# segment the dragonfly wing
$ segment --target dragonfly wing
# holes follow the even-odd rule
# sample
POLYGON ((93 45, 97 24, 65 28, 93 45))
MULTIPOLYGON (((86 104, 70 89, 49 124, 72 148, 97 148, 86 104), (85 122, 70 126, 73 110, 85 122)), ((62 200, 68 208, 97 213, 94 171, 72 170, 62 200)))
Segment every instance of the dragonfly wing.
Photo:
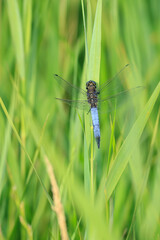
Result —
POLYGON ((107 94, 109 96, 115 94, 117 92, 123 91, 121 90, 123 89, 121 85, 120 87, 120 81, 118 81, 119 79, 118 77, 123 71, 124 70, 130 65, 128 64, 126 65, 112 78, 103 84, 99 86, 98 91, 101 95, 102 96, 106 97, 107 94))
POLYGON ((56 98, 56 100, 58 100, 71 106, 80 110, 90 111, 88 110, 90 110, 90 106, 87 100, 76 100, 64 99, 56 98))
POLYGON ((134 97, 138 94, 142 92, 141 91, 145 89, 143 86, 139 86, 131 89, 125 90, 124 90, 115 94, 108 96, 102 98, 100 93, 98 100, 98 107, 100 111, 105 110, 103 109, 107 110, 107 112, 113 111, 116 103, 116 105, 117 107, 121 105, 125 100, 125 103, 129 104, 129 98, 130 100, 134 97))
POLYGON ((78 98, 77 97, 81 99, 86 100, 87 94, 87 92, 81 88, 75 86, 70 83, 62 78, 56 74, 54 74, 54 77, 59 86, 65 89, 70 96, 72 95, 73 100, 74 99, 78 98))

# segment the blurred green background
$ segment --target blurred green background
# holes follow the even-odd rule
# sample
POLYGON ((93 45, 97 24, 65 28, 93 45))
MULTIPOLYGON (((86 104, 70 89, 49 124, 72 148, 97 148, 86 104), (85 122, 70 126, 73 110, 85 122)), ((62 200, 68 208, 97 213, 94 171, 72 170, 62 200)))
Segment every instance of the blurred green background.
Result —
POLYGON ((56 212, 50 207, 55 204, 51 191, 50 180, 45 161, 46 155, 52 165, 59 189, 62 203, 64 209, 69 239, 160 239, 160 193, 159 189, 160 177, 160 130, 159 126, 160 102, 158 98, 159 93, 160 63, 160 1, 156 0, 118 0, 103 0, 101 16, 101 1, 92 0, 86 1, 63 0, 59 1, 9 0, 0 0, 0 136, 0 239, 61 239, 61 232, 56 212), (56 73, 77 86, 83 86, 87 80, 87 72, 94 73, 92 66, 87 66, 87 49, 89 53, 95 52, 96 58, 92 59, 96 65, 100 64, 100 72, 96 72, 95 81, 102 83, 114 76, 126 63, 131 64, 119 77, 117 83, 121 83, 124 90, 137 86, 144 86, 145 90, 139 93, 130 101, 124 98, 123 104, 111 113, 100 115, 101 140, 101 147, 98 151, 93 135, 90 114, 86 115, 55 100, 55 97, 66 97, 65 91, 57 86, 52 74, 56 73), (98 26, 93 29, 97 6, 97 17, 95 21, 98 26), (90 51, 91 43, 94 39, 96 43, 90 51), (153 98, 149 101, 151 94, 153 98))

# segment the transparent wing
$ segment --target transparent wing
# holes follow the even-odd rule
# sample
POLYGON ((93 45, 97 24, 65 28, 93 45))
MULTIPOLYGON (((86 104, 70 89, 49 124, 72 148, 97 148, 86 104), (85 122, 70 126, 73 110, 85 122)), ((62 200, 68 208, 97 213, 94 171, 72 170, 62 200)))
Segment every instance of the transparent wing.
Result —
POLYGON ((131 89, 125 90, 113 95, 109 96, 107 96, 101 99, 99 96, 98 102, 103 102, 116 98, 122 97, 126 95, 130 96, 134 96, 134 94, 138 94, 139 92, 140 91, 144 89, 144 87, 142 86, 138 86, 136 87, 131 89))
POLYGON ((54 77, 59 86, 65 89, 70 96, 71 97, 74 99, 77 99, 77 97, 83 100, 86 100, 87 96, 87 92, 81 88, 75 86, 70 83, 62 78, 56 74, 54 74, 54 77))
POLYGON ((130 65, 128 64, 124 66, 113 78, 109 80, 105 83, 99 86, 98 91, 102 97, 103 95, 104 97, 113 95, 117 92, 121 92, 122 90, 122 86, 120 85, 120 81, 118 81, 118 77, 123 71, 125 69, 130 65))
POLYGON ((136 97, 136 95, 141 93, 141 91, 145 89, 143 86, 138 86, 136 87, 131 89, 125 90, 122 91, 112 95, 104 97, 101 97, 101 94, 99 94, 98 99, 98 109, 101 111, 109 112, 114 110, 115 104, 115 102, 117 107, 124 103, 130 104, 133 97, 136 97))
POLYGON ((90 106, 87 100, 76 100, 64 99, 56 98, 56 100, 58 100, 71 106, 80 110, 90 111, 88 110, 90 110, 90 106))

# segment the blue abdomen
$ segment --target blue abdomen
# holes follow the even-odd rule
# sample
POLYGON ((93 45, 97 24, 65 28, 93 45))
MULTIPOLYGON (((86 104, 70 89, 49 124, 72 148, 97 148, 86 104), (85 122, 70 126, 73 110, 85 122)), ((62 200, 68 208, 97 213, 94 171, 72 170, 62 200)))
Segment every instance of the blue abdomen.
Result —
POLYGON ((99 149, 100 147, 100 134, 99 119, 98 112, 97 108, 91 108, 92 121, 93 125, 94 135, 95 136, 98 147, 99 149))

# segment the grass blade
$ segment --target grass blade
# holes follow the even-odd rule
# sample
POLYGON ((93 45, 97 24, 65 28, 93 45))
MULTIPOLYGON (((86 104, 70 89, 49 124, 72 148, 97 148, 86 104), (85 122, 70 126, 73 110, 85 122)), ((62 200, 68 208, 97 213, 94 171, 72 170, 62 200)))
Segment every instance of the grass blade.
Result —
POLYGON ((23 37, 22 26, 19 9, 18 5, 17 0, 7 0, 8 12, 10 25, 11 31, 14 47, 17 63, 19 73, 22 80, 26 79, 25 78, 25 67, 24 52, 23 37))
MULTIPOLYGON (((9 123, 7 123, 5 134, 4 145, 1 155, 0 168, 0 197, 1 195, 2 190, 4 183, 4 176, 6 173, 6 164, 8 152, 9 144, 10 146, 11 136, 11 127, 9 123)), ((13 92, 12 95, 11 99, 11 103, 9 111, 10 116, 13 121, 13 119, 15 108, 15 92, 13 92)))
POLYGON ((134 147, 138 142, 140 138, 144 128, 147 122, 152 110, 155 103, 158 97, 160 90, 160 83, 159 83, 153 93, 146 105, 144 109, 136 121, 120 150, 116 157, 110 172, 107 178, 106 185, 107 198, 109 199, 125 169, 130 157, 134 152, 134 147))
POLYGON ((102 0, 98 0, 96 11, 95 19, 94 24, 92 37, 90 50, 89 59, 88 76, 88 80, 93 80, 97 82, 99 82, 100 65, 101 53, 101 26, 102 4, 102 0))
POLYGON ((21 139, 13 122, 8 112, 2 99, 1 97, 0 100, 0 104, 5 115, 8 121, 11 126, 12 129, 15 134, 18 141, 25 153, 35 173, 45 193, 49 203, 50 203, 51 207, 52 206, 52 202, 50 197, 38 173, 33 163, 31 158, 24 145, 23 144, 21 139))

